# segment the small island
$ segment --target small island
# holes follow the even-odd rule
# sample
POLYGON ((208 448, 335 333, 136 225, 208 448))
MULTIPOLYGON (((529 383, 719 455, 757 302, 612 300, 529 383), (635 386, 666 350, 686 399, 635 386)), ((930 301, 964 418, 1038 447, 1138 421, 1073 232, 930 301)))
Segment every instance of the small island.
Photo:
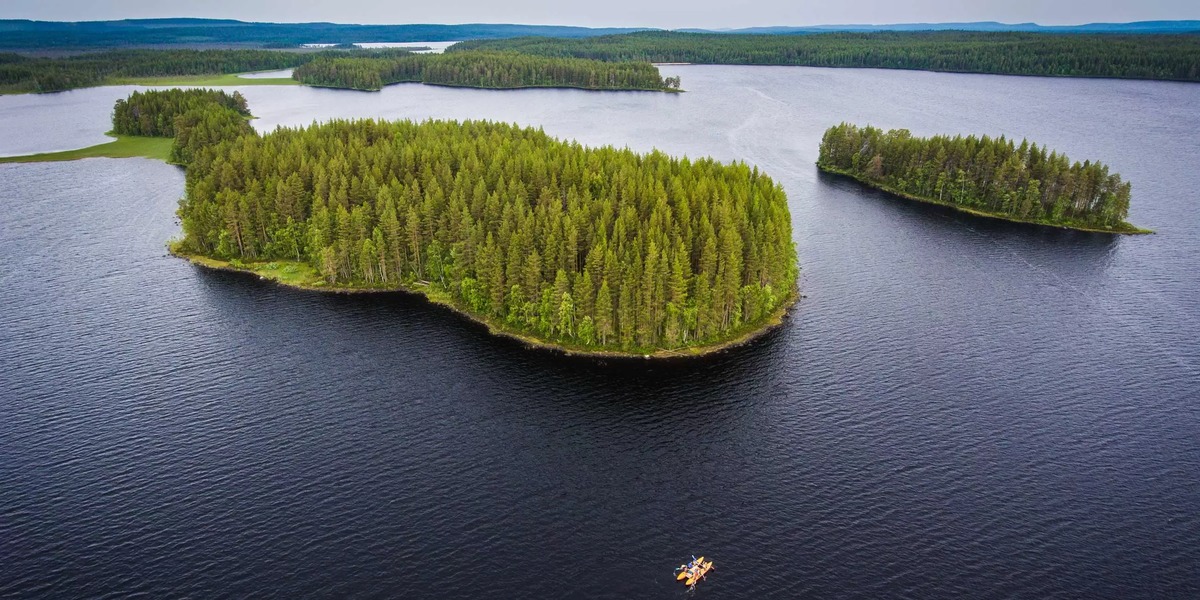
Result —
POLYGON ((577 58, 547 57, 499 51, 476 51, 441 54, 415 54, 402 51, 390 51, 368 56, 324 56, 302 65, 292 75, 298 81, 308 85, 378 92, 383 86, 400 83, 422 83, 432 85, 494 89, 547 88, 574 88, 590 90, 632 91, 679 91, 679 77, 662 78, 657 68, 648 62, 620 61, 610 62, 577 58))
POLYGON ((864 184, 907 199, 946 206, 975 215, 1024 223, 1093 232, 1132 234, 1154 233, 1126 222, 1132 186, 1099 162, 1071 162, 1066 156, 1023 140, 1019 145, 1002 137, 997 138, 968 136, 916 138, 908 130, 883 130, 844 123, 827 129, 820 145, 818 165, 823 171, 848 176, 864 184))
POLYGON ((252 273, 293 287, 332 292, 412 291, 485 325, 492 333, 565 353, 606 357, 669 357, 702 355, 746 343, 779 324, 797 299, 798 268, 786 198, 780 186, 755 168, 705 159, 691 160, 556 140, 538 129, 491 122, 342 120, 259 135, 248 125, 245 98, 218 90, 173 90, 138 92, 116 104, 113 130, 124 136, 173 136, 169 159, 186 167, 186 195, 179 207, 184 236, 170 244, 171 252, 203 267, 252 273))

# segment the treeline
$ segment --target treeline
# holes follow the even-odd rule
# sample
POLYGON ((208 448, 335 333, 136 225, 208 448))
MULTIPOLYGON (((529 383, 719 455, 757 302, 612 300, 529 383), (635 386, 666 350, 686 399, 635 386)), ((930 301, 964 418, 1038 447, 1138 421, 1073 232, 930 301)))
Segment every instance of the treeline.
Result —
POLYGON ((941 136, 919 139, 906 130, 887 130, 844 123, 827 129, 820 145, 819 164, 823 169, 847 174, 879 188, 934 202, 948 204, 1007 218, 1057 225, 1120 231, 1141 231, 1126 222, 1132 187, 1100 162, 1071 162, 1068 157, 1024 140, 1018 144, 1003 137, 941 136))
POLYGON ((172 163, 188 165, 200 150, 255 132, 248 122, 250 114, 244 97, 238 92, 228 94, 223 91, 203 89, 171 89, 133 93, 129 98, 118 100, 115 104, 113 114, 113 132, 118 134, 159 137, 174 137, 169 159, 172 163))
POLYGON ((1146 35, 1015 33, 945 31, 919 32, 832 33, 789 35, 713 34, 666 32, 644 32, 579 39, 547 38, 523 38, 461 42, 451 47, 448 52, 482 49, 509 50, 549 57, 574 57, 613 61, 680 62, 714 64, 787 65, 831 67, 864 67, 959 72, 1045 76, 1071 76, 1200 81, 1200 34, 1146 35))
POLYGON ((609 147, 591 148, 550 138, 540 130, 486 122, 336 121, 303 129, 279 129, 265 136, 245 135, 200 150, 187 169, 187 194, 179 209, 185 235, 180 251, 223 259, 252 261, 291 260, 310 263, 332 286, 419 289, 510 330, 576 348, 642 351, 693 346, 722 341, 763 322, 794 298, 797 267, 786 198, 779 184, 744 164, 723 165, 712 160, 676 160, 657 152, 645 155, 609 147))
POLYGON ((202 75, 234 73, 292 68, 315 58, 319 54, 256 50, 126 50, 86 54, 57 58, 36 58, 10 54, 0 55, 0 92, 14 93, 59 91, 107 84, 121 78, 202 75))
POLYGON ((573 58, 551 58, 507 52, 457 52, 450 54, 395 54, 353 57, 327 57, 312 61, 296 69, 293 76, 298 81, 311 85, 366 90, 380 90, 384 85, 405 82, 484 88, 568 87, 602 90, 650 90, 679 89, 678 78, 664 81, 657 68, 646 62, 610 62, 573 58))

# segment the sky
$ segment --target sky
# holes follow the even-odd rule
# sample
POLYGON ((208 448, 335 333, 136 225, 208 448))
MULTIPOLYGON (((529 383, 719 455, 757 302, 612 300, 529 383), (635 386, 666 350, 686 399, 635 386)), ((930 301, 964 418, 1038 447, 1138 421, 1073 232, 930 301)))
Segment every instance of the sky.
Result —
POLYGON ((1034 22, 1045 25, 1162 20, 1200 19, 1200 0, 707 0, 606 0, 602 1, 542 0, 165 0, 0 0, 0 18, 70 21, 174 17, 230 18, 248 21, 293 22, 324 21, 343 23, 399 24, 404 23, 506 23, 674 28, 734 28, 754 26, 835 24, 994 21, 1010 23, 1034 22))

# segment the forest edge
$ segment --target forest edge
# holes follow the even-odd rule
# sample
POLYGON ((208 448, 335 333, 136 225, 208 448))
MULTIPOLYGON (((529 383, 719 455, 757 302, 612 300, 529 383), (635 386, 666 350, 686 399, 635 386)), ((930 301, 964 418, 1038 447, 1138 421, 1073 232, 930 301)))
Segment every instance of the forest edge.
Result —
POLYGON ((425 289, 404 287, 356 287, 328 286, 307 263, 278 260, 236 264, 232 262, 182 251, 175 240, 167 244, 169 254, 188 261, 195 266, 212 271, 251 275, 280 286, 310 292, 345 294, 399 293, 419 297, 433 305, 444 308, 466 320, 483 326, 490 335, 515 341, 530 349, 552 352, 571 357, 598 359, 653 359, 660 360, 709 356, 751 344, 782 325, 803 296, 799 292, 798 283, 792 287, 788 296, 778 309, 757 326, 745 328, 732 338, 717 343, 673 349, 660 349, 649 353, 633 351, 597 350, 548 341, 509 328, 487 316, 473 313, 457 305, 451 296, 430 288, 425 289), (289 266, 296 266, 298 271, 307 270, 310 274, 288 279, 280 271, 289 266))
POLYGON ((948 202, 919 196, 904 192, 860 176, 850 171, 841 169, 818 161, 817 166, 823 172, 853 180, 863 186, 881 191, 892 196, 907 200, 946 207, 964 213, 979 217, 1001 220, 1017 223, 1092 233, 1135 235, 1154 234, 1153 230, 1140 228, 1126 222, 1127 228, 1102 228, 1058 222, 1027 219, 963 206, 948 202))

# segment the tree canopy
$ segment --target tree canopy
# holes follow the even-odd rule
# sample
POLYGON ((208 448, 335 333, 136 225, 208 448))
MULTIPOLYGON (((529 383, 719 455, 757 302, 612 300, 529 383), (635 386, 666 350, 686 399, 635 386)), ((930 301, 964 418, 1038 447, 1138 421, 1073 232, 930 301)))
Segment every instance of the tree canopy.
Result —
POLYGON ((483 49, 506 50, 551 57, 572 57, 616 61, 680 62, 714 64, 783 65, 834 67, 864 67, 1023 75, 1101 77, 1200 81, 1200 34, 1140 35, 942 31, 915 32, 830 33, 785 35, 642 32, 577 39, 528 37, 497 40, 476 40, 453 45, 448 52, 483 49))
POLYGON ((115 104, 112 120, 114 133, 126 135, 165 137, 174 137, 176 118, 190 111, 213 108, 230 110, 245 118, 250 116, 245 98, 238 92, 231 93, 208 89, 173 89, 142 92, 136 90, 126 99, 118 100, 115 104))
POLYGON ((781 187, 756 169, 739 163, 724 165, 710 159, 674 159, 657 152, 644 155, 609 147, 591 148, 550 138, 540 130, 490 122, 381 122, 361 119, 231 137, 199 150, 187 166, 187 194, 179 209, 184 231, 183 251, 204 256, 244 261, 293 260, 312 265, 330 286, 413 290, 442 295, 464 311, 509 330, 567 347, 637 352, 720 343, 770 320, 795 298, 797 266, 786 199, 781 187))
POLYGON ((1009 219, 1071 227, 1120 231, 1142 231, 1126 222, 1132 187, 1100 162, 1071 162, 1067 156, 1023 140, 1018 144, 1004 137, 946 136, 919 138, 902 129, 890 131, 844 123, 827 129, 822 139, 818 163, 823 169, 849 175, 876 187, 932 202, 946 204, 1009 219))
POLYGON ((386 85, 403 82, 419 82, 429 84, 486 88, 563 87, 614 90, 660 90, 679 87, 678 80, 667 82, 662 79, 657 68, 646 62, 610 62, 573 58, 552 58, 515 53, 493 52, 458 52, 450 54, 417 54, 399 53, 352 57, 325 57, 308 63, 295 70, 294 78, 304 84, 364 90, 377 90, 386 85))

